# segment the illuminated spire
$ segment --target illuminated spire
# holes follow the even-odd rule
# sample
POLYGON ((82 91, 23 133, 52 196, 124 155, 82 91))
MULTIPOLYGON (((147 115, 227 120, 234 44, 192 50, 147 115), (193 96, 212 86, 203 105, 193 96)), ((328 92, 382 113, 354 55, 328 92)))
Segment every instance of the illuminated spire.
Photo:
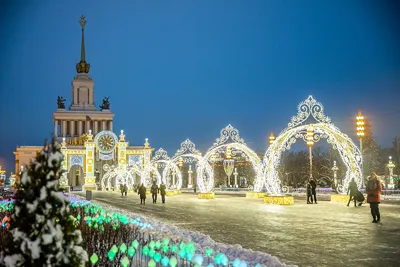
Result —
POLYGON ((85 53, 84 34, 84 29, 86 22, 85 16, 82 15, 79 21, 80 26, 81 24, 82 30, 81 51, 81 59, 79 63, 77 63, 76 68, 77 72, 80 73, 88 73, 90 69, 90 64, 86 63, 85 57, 85 53))

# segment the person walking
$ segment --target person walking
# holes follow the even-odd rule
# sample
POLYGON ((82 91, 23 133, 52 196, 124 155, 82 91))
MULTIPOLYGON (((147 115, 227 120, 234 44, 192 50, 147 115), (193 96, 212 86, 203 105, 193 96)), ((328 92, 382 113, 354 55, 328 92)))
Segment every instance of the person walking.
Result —
POLYGON ((157 196, 159 189, 156 183, 157 182, 154 182, 151 188, 152 197, 153 203, 156 203, 157 200, 157 196))
POLYGON ((314 180, 311 178, 310 182, 312 189, 312 196, 313 194, 315 204, 317 204, 316 192, 316 188, 317 186, 314 180))
POLYGON ((145 204, 146 196, 146 190, 147 190, 143 183, 142 183, 140 187, 139 188, 138 193, 140 196, 141 204, 145 204))
POLYGON ((356 207, 356 200, 358 193, 358 188, 354 178, 352 178, 351 182, 349 184, 348 188, 347 195, 350 195, 349 198, 347 205, 348 208, 350 203, 353 199, 354 203, 354 207, 356 207))
POLYGON ((366 187, 367 197, 367 203, 371 204, 370 205, 371 213, 373 219, 372 223, 379 223, 380 221, 380 215, 379 206, 382 188, 382 184, 381 183, 377 178, 376 172, 372 172, 369 180, 366 187))
POLYGON ((310 180, 308 180, 306 186, 307 203, 308 204, 313 204, 312 191, 312 186, 310 182, 310 180), (310 200, 311 197, 311 202, 310 200))
POLYGON ((163 182, 160 186, 159 191, 161 195, 162 199, 162 203, 165 204, 165 203, 166 187, 164 183, 163 182))

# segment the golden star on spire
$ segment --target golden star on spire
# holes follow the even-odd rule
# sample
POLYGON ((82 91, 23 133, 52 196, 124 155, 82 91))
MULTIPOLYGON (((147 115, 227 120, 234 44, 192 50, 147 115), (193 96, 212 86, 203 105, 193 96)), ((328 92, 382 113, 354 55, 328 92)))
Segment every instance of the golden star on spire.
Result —
POLYGON ((86 23, 86 17, 83 15, 82 15, 79 21, 80 24, 83 29, 86 23))

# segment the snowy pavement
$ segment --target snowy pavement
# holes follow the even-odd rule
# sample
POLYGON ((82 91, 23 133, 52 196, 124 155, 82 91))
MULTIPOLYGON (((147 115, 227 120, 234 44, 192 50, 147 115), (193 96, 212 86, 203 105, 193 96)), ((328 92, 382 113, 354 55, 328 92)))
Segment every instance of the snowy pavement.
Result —
POLYGON ((369 207, 365 206, 355 208, 323 201, 316 205, 307 205, 302 201, 298 201, 292 206, 283 206, 267 205, 262 203, 262 199, 250 199, 234 196, 218 196, 213 200, 199 200, 195 194, 183 194, 167 198, 166 204, 153 204, 149 195, 145 206, 141 206, 138 195, 132 194, 122 198, 120 194, 114 193, 94 192, 93 196, 95 200, 142 215, 148 216, 189 230, 198 231, 210 236, 214 241, 230 244, 239 244, 244 248, 268 253, 279 258, 280 262, 302 266, 400 266, 400 205, 381 204, 382 225, 372 224, 369 207))

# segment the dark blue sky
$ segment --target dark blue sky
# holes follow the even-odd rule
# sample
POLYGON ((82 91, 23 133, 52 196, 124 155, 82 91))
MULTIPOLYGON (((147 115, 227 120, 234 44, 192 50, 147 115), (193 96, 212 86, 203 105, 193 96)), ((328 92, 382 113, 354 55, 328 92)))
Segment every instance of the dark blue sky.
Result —
POLYGON ((111 108, 115 115, 114 130, 124 129, 131 144, 143 144, 145 136, 149 138, 152 146, 166 148, 172 155, 186 137, 192 139, 204 152, 219 135, 220 129, 230 123, 239 129, 242 136, 253 149, 265 150, 268 131, 280 132, 297 111, 297 105, 310 94, 324 104, 326 113, 341 130, 355 139, 354 118, 359 107, 363 109, 365 116, 371 120, 377 140, 383 146, 389 146, 394 136, 400 132, 399 114, 400 86, 400 26, 398 15, 400 10, 396 1, 277 1, 258 0, 246 1, 205 0, 201 1, 116 1, 112 4, 101 4, 109 1, 39 1, 1 1, 0 12, 0 164, 5 164, 9 172, 14 169, 13 155, 16 145, 41 145, 53 130, 52 115, 56 108, 57 95, 66 96, 68 106, 71 100, 71 81, 76 73, 75 65, 80 59, 80 28, 78 21, 81 14, 87 15, 86 36, 86 59, 91 65, 90 75, 94 78, 96 105, 100 104, 103 96, 110 96, 111 108))

